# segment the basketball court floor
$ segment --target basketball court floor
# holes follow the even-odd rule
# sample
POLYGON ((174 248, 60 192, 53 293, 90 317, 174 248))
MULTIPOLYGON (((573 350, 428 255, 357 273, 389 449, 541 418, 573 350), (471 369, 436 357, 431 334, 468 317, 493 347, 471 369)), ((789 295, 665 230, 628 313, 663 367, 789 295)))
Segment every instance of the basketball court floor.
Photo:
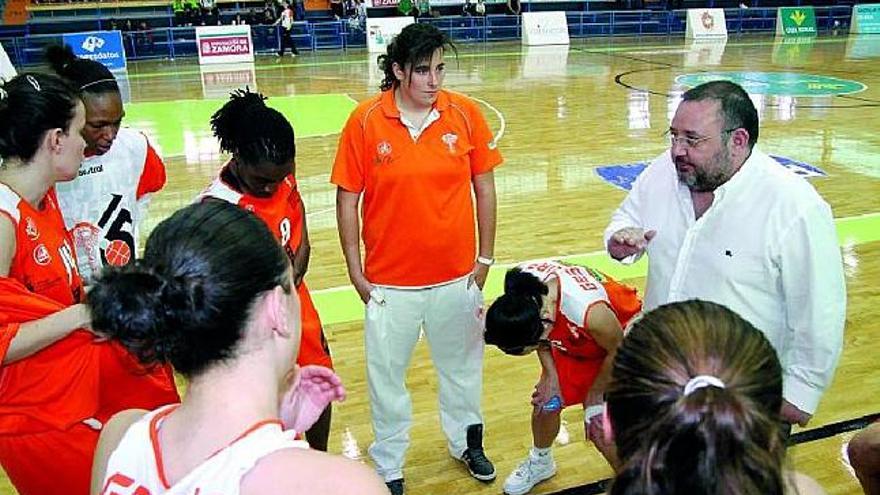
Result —
MULTIPOLYGON (((806 40, 751 36, 730 38, 727 43, 692 44, 679 37, 573 40, 570 47, 524 47, 510 43, 459 45, 457 56, 448 55, 445 87, 476 97, 496 134, 506 162, 495 172, 498 195, 497 259, 503 266, 534 258, 561 258, 588 263, 641 288, 644 284, 645 264, 624 268, 609 261, 602 252, 602 230, 642 165, 665 150, 669 142, 663 137, 684 89, 713 78, 730 78, 744 85, 756 101, 761 119, 760 147, 811 181, 834 209, 846 267, 848 306, 845 347, 837 374, 807 431, 831 425, 825 438, 804 442, 790 449, 791 467, 813 476, 831 494, 861 493, 840 455, 852 432, 838 432, 840 424, 880 411, 880 374, 871 353, 880 335, 880 104, 880 37, 828 36, 806 40)), ((347 385, 349 399, 334 409, 331 451, 369 462, 365 453, 372 439, 364 368, 362 308, 348 282, 335 227, 335 188, 328 182, 340 129, 356 102, 376 93, 381 76, 376 70, 375 55, 353 51, 304 54, 296 58, 258 57, 255 65, 205 69, 193 59, 129 63, 127 85, 126 125, 145 131, 168 164, 168 187, 154 197, 146 231, 176 209, 190 202, 225 161, 210 133, 208 121, 230 90, 247 85, 269 96, 268 104, 282 111, 292 121, 297 137, 296 174, 307 209, 312 255, 307 278, 325 325, 338 373, 347 385)), ((419 343, 408 378, 415 414, 405 475, 409 494, 501 494, 503 480, 525 456, 531 443, 529 399, 540 369, 535 357, 510 357, 488 347, 484 370, 485 446, 498 471, 498 480, 487 486, 470 478, 462 465, 447 455, 437 413, 437 382, 425 343, 419 343)), ((582 487, 612 474, 598 453, 584 438, 581 410, 563 412, 563 427, 555 446, 558 475, 537 487, 534 493, 587 493, 582 487)), ((505 266, 495 267, 485 292, 488 302, 498 295, 505 266)))

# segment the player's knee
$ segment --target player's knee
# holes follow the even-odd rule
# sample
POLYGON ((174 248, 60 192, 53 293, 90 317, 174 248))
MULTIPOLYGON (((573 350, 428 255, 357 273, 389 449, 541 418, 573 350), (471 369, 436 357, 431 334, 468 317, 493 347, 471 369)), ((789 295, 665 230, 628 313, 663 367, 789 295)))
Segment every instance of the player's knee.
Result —
POLYGON ((869 470, 880 471, 880 430, 874 427, 873 431, 865 430, 856 435, 850 442, 847 450, 851 465, 858 470, 869 470))

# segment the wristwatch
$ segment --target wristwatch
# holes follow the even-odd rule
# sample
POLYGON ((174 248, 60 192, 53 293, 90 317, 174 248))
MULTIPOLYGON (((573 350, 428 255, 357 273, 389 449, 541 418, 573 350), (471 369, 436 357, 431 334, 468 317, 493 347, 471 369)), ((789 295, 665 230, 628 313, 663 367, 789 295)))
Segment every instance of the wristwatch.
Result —
POLYGON ((487 266, 491 266, 495 263, 495 259, 493 258, 487 258, 482 256, 478 256, 476 260, 477 262, 478 263, 487 266))

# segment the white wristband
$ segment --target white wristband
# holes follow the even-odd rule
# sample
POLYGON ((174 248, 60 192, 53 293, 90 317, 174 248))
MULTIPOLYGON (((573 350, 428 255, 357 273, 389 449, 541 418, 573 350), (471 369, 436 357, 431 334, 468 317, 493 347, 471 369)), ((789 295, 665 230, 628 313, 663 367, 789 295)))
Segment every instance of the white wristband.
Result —
POLYGON ((476 260, 477 262, 478 263, 487 266, 491 266, 495 263, 495 259, 493 258, 487 258, 482 256, 478 256, 476 260))
POLYGON ((602 404, 598 404, 590 406, 585 409, 584 420, 585 423, 589 424, 594 417, 599 416, 603 414, 605 406, 603 402, 602 404))

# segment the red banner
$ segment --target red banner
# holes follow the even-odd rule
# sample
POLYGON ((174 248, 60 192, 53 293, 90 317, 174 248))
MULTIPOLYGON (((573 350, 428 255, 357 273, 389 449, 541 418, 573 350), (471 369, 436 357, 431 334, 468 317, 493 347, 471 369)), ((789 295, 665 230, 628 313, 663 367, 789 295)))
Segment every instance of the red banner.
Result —
POLYGON ((201 40, 200 51, 203 57, 225 56, 234 55, 243 55, 251 53, 252 49, 250 45, 250 39, 246 36, 231 36, 227 37, 222 37, 203 39, 201 40))

